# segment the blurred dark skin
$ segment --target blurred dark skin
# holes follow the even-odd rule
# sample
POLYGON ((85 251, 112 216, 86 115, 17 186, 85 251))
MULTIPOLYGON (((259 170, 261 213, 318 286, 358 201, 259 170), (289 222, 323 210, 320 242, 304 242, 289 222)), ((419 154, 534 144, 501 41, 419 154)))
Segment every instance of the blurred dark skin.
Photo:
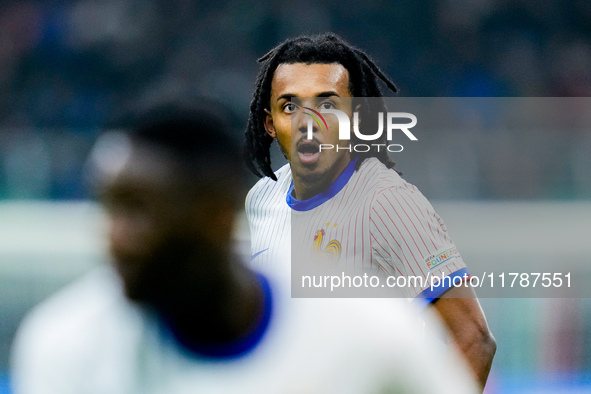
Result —
POLYGON ((262 292, 254 274, 235 260, 232 253, 231 238, 237 201, 239 180, 232 180, 232 173, 216 180, 204 173, 200 175, 187 169, 171 152, 145 142, 132 140, 126 160, 115 165, 105 163, 98 172, 97 193, 109 216, 109 243, 114 265, 122 280, 126 296, 133 301, 151 306, 188 340, 193 342, 222 343, 244 337, 258 323, 263 307, 262 292))

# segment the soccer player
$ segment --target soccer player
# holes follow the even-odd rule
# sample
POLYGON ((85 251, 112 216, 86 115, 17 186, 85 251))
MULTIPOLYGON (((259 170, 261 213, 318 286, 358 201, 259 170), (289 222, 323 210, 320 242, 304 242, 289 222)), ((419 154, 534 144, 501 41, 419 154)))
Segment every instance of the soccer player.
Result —
POLYGON ((231 237, 234 212, 242 197, 241 154, 228 135, 224 120, 203 106, 190 109, 166 106, 147 111, 130 129, 102 136, 92 153, 96 189, 109 216, 109 243, 114 265, 97 270, 40 305, 26 320, 18 333, 12 360, 14 389, 16 394, 223 393, 365 393, 397 392, 414 393, 472 393, 474 385, 460 363, 441 350, 433 357, 428 350, 442 344, 419 340, 408 305, 398 305, 391 313, 383 314, 385 306, 356 300, 290 300, 278 279, 251 271, 233 257, 231 237))
MULTIPOLYGON (((323 109, 339 109, 351 116, 353 110, 359 110, 362 125, 370 110, 353 103, 351 97, 382 97, 379 80, 395 93, 396 87, 365 53, 347 43, 335 34, 329 33, 316 36, 303 36, 285 41, 259 59, 261 66, 257 79, 246 132, 246 144, 250 169, 262 178, 250 191, 245 202, 252 236, 252 265, 267 266, 284 262, 290 246, 301 254, 301 249, 320 249, 326 258, 334 261, 343 260, 368 269, 378 267, 392 276, 420 276, 427 280, 429 274, 459 279, 468 274, 466 266, 456 249, 444 223, 418 189, 400 177, 384 149, 373 146, 369 152, 360 153, 345 149, 319 150, 320 143, 340 147, 361 142, 355 135, 350 141, 339 141, 336 116, 324 115, 328 128, 314 126, 312 141, 307 138, 307 118, 302 115, 303 109, 319 112, 323 109), (275 139, 289 162, 274 173, 271 167, 270 146, 275 139), (296 220, 299 224, 297 234, 290 233, 296 220)), ((430 303, 447 327, 452 339, 461 350, 483 388, 489 373, 496 345, 474 291, 468 287, 453 287, 449 279, 432 291, 426 280, 417 284, 406 294, 419 302, 430 303)), ((375 144, 387 144, 385 134, 375 144)))

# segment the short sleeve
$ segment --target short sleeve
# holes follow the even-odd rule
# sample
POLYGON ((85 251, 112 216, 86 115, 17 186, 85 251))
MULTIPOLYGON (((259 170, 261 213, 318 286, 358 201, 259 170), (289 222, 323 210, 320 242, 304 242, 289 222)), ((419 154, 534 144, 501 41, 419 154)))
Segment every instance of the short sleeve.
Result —
POLYGON ((424 299, 429 302, 439 297, 454 284, 469 276, 466 266, 452 240, 443 221, 427 200, 418 190, 392 186, 377 193, 370 209, 370 230, 372 249, 372 259, 384 269, 388 275, 397 277, 402 276, 406 277, 407 281, 399 281, 405 285, 400 286, 408 297, 424 299))

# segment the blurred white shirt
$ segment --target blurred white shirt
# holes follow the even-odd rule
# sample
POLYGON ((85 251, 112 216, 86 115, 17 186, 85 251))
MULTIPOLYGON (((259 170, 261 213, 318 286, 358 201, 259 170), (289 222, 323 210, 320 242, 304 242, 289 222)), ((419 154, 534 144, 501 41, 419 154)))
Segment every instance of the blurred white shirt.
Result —
POLYGON ((124 297, 118 277, 110 269, 100 269, 71 285, 36 308, 25 320, 18 332, 12 355, 12 382, 16 394, 210 393, 445 393, 461 394, 477 392, 475 385, 458 355, 431 334, 422 335, 422 317, 403 300, 389 299, 290 299, 289 282, 276 278, 270 278, 273 300, 273 309, 269 326, 262 339, 254 349, 238 358, 209 358, 190 353, 165 332, 156 315, 130 302, 124 297))

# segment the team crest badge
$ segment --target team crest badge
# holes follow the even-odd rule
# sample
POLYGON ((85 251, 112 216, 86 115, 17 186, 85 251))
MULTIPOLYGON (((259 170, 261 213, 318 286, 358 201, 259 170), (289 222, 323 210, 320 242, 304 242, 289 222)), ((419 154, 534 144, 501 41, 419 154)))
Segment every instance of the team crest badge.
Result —
POLYGON ((336 262, 339 260, 341 253, 341 244, 336 240, 332 240, 328 242, 324 248, 322 248, 323 239, 325 234, 324 228, 320 230, 316 231, 316 235, 314 237, 314 241, 312 247, 312 252, 314 256, 319 257, 322 261, 327 262, 336 262))

